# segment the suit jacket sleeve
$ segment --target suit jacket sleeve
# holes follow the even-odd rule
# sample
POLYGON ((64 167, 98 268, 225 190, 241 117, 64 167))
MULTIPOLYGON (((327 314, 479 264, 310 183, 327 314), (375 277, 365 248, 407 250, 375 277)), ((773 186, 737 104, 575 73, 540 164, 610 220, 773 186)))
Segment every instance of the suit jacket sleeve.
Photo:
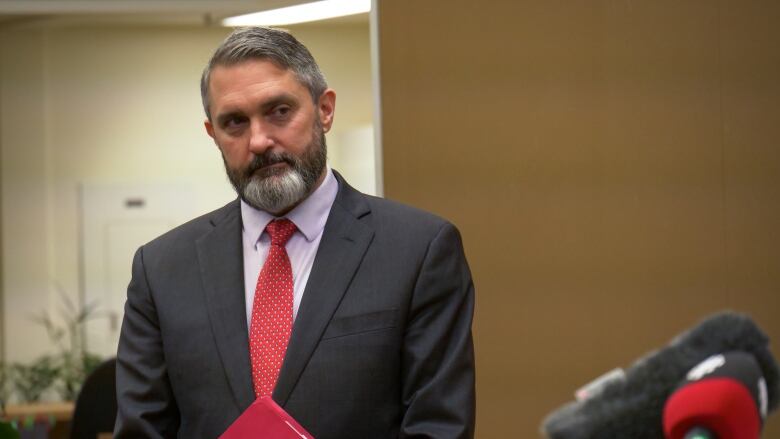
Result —
POLYGON ((457 229, 447 222, 440 229, 429 245, 414 288, 410 312, 405 331, 402 364, 402 397, 406 409, 400 432, 400 438, 473 438, 475 419, 475 380, 473 347, 471 328, 474 305, 474 287, 457 229))
POLYGON ((142 246, 135 254, 132 267, 132 278, 128 288, 127 298, 117 357, 117 393, 118 411, 114 435, 114 439, 176 437, 179 425, 179 413, 173 397, 164 356, 159 324, 155 307, 147 280, 142 246))

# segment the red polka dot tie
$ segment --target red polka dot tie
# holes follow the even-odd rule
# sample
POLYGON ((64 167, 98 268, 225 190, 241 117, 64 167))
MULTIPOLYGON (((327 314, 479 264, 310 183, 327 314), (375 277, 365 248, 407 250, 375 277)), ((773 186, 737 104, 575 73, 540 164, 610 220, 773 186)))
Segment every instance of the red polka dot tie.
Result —
POLYGON ((255 292, 250 329, 250 349, 254 389, 257 397, 271 395, 278 377, 292 329, 293 313, 293 285, 291 264, 285 248, 287 242, 296 230, 296 226, 287 218, 270 222, 265 228, 271 239, 271 244, 267 258, 259 274, 255 292))

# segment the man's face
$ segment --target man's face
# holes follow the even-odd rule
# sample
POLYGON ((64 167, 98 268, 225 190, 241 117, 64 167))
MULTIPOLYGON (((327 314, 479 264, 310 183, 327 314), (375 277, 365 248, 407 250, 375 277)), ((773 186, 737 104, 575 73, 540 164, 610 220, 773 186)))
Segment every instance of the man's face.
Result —
POLYGON ((250 60, 236 65, 215 67, 211 72, 209 87, 211 121, 205 121, 206 129, 221 151, 229 179, 241 197, 251 206, 279 215, 284 214, 309 195, 321 182, 324 176, 326 150, 324 135, 331 127, 335 108, 335 92, 327 89, 315 103, 306 87, 298 81, 292 71, 280 68, 270 61, 250 60))

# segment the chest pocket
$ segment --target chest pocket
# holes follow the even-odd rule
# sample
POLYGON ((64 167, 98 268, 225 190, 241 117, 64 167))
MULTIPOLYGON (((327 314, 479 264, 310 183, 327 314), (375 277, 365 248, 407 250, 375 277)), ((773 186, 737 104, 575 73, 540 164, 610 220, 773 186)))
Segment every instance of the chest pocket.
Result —
POLYGON ((329 324, 321 340, 323 340, 381 330, 385 329, 394 328, 398 325, 398 309, 389 309, 356 315, 336 317, 329 324))

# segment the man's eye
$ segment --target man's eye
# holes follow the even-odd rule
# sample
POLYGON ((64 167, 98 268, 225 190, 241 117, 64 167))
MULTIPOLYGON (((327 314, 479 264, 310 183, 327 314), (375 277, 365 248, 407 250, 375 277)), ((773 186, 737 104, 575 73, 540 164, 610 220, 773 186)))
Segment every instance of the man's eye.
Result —
POLYGON ((286 105, 282 105, 276 107, 272 110, 271 115, 276 118, 281 118, 281 119, 285 118, 289 116, 292 110, 292 108, 286 105))
POLYGON ((237 116, 233 117, 231 117, 226 119, 223 123, 223 127, 226 129, 232 129, 236 128, 240 126, 246 122, 246 118, 237 116))

